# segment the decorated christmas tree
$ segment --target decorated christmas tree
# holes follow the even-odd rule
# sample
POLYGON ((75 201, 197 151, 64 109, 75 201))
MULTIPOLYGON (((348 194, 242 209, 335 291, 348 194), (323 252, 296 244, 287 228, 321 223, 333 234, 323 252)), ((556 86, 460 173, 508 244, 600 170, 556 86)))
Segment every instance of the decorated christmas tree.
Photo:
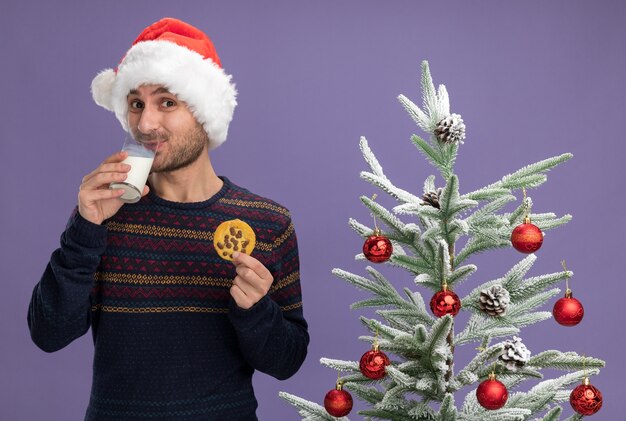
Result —
POLYGON ((422 108, 401 94, 399 101, 419 127, 428 135, 428 141, 414 134, 411 139, 418 150, 439 172, 440 178, 432 175, 425 180, 422 194, 416 194, 398 187, 388 179, 364 136, 360 141, 360 149, 370 169, 361 173, 361 177, 395 199, 399 203, 390 210, 365 195, 360 199, 373 215, 373 228, 351 218, 350 227, 365 239, 363 250, 356 258, 383 265, 380 270, 366 266, 367 277, 334 268, 333 274, 356 287, 369 292, 371 296, 352 305, 353 309, 372 308, 377 318, 360 317, 370 334, 359 338, 372 344, 359 361, 322 358, 321 364, 341 373, 335 385, 327 394, 322 405, 284 392, 279 395, 298 409, 303 420, 347 420, 353 405, 353 393, 369 407, 358 412, 365 420, 499 420, 559 420, 563 411, 562 403, 569 402, 576 412, 567 420, 577 420, 597 412, 602 404, 602 395, 590 382, 589 377, 598 373, 605 362, 588 356, 554 350, 532 352, 523 344, 521 328, 552 318, 561 325, 575 326, 584 316, 583 304, 572 296, 568 281, 572 274, 563 263, 563 271, 537 276, 526 276, 537 258, 534 253, 543 245, 543 232, 565 224, 571 219, 570 215, 558 216, 553 213, 531 213, 532 201, 526 191, 546 183, 548 171, 573 157, 567 153, 526 166, 483 188, 462 194, 454 167, 457 154, 465 138, 465 125, 460 115, 450 111, 448 94, 444 84, 435 89, 427 62, 422 62, 422 108), (523 258, 500 278, 485 282, 473 279, 478 266, 469 263, 476 254, 512 246, 523 258), (476 355, 462 367, 455 363, 455 352, 461 347, 471 347, 476 355), (406 270, 406 277, 388 280, 382 272, 385 264, 406 270), (472 283, 470 293, 461 298, 453 291, 461 282, 472 283), (565 296, 554 302, 552 312, 542 311, 560 291, 558 284, 566 285, 565 296), (468 311, 469 317, 465 326, 455 326, 455 315, 468 311), (545 370, 562 370, 566 373, 556 378, 543 379, 545 370), (542 379, 528 391, 524 384, 531 379, 542 379))

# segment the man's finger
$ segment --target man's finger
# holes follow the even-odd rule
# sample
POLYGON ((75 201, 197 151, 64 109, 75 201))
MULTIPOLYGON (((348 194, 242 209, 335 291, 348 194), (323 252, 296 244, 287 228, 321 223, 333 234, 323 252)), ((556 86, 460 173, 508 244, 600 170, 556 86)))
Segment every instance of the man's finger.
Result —
POLYGON ((129 154, 125 151, 120 151, 113 154, 106 158, 103 162, 103 164, 123 161, 127 156, 129 154))
POLYGON ((247 295, 246 293, 246 289, 249 287, 245 285, 247 284, 240 276, 236 276, 233 280, 233 284, 241 289, 243 293, 247 295))
POLYGON ((251 301, 239 286, 233 285, 230 289, 230 293, 234 300, 239 307, 245 309, 249 309, 252 305, 251 301))
POLYGON ((130 170, 130 166, 127 164, 123 164, 122 161, 126 156, 128 154, 125 152, 121 152, 111 156, 122 154, 124 155, 117 157, 120 158, 112 162, 107 162, 111 157, 108 158, 95 169, 84 177, 82 181, 85 182, 94 176, 99 173, 106 172, 127 172, 130 170))
POLYGON ((254 274, 250 276, 237 275, 234 280, 233 283, 241 288, 246 295, 251 296, 264 295, 267 291, 268 285, 268 281, 261 278, 258 275, 254 274))
POLYGON ((97 190, 90 192, 89 196, 85 198, 87 203, 92 203, 96 202, 100 200, 105 200, 120 197, 124 194, 125 190, 121 189, 100 189, 102 190, 97 190))
POLYGON ((258 281, 261 281, 262 279, 255 271, 248 267, 244 265, 241 265, 236 267, 236 272, 238 276, 249 282, 254 283, 258 281))
POLYGON ((253 271, 260 277, 267 280, 272 280, 273 278, 271 274, 267 268, 259 261, 255 258, 246 254, 238 252, 233 252, 233 262, 236 267, 245 266, 249 268, 253 271))
POLYGON ((93 176, 84 182, 83 183, 80 188, 83 189, 98 189, 113 182, 121 182, 125 180, 128 176, 128 174, 123 172, 119 173, 115 172, 106 172, 102 173, 99 173, 93 176))

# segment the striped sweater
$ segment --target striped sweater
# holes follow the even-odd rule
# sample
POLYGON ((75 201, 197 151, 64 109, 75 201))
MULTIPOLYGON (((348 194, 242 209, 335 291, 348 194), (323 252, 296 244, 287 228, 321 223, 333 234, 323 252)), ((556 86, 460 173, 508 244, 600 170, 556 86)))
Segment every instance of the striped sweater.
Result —
POLYGON ((54 252, 41 280, 35 287, 28 313, 28 323, 33 341, 46 352, 58 351, 91 328, 95 347, 92 390, 85 420, 256 420, 256 401, 250 380, 255 369, 279 379, 288 378, 296 372, 305 358, 309 338, 302 308, 297 241, 288 211, 284 207, 235 185, 223 177, 224 184, 221 190, 207 201, 198 203, 176 203, 164 200, 151 193, 135 204, 124 205, 116 215, 101 225, 91 224, 75 212, 61 238, 61 247, 54 252), (233 263, 219 258, 213 246, 213 232, 221 222, 237 218, 247 222, 255 231, 257 243, 252 255, 267 267, 275 279, 268 294, 249 310, 239 309, 230 296, 229 289, 236 274, 233 263))

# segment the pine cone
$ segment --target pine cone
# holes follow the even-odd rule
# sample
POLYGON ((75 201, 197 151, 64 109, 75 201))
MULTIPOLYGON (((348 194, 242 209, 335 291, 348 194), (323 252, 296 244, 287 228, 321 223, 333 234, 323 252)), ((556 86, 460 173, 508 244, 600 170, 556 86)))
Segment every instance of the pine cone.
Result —
POLYGON ((439 199, 442 192, 442 188, 438 188, 436 191, 431 191, 426 193, 422 196, 423 202, 424 200, 423 205, 429 205, 434 207, 440 210, 440 206, 439 199))
POLYGON ((437 126, 434 131, 435 136, 440 142, 447 143, 462 143, 465 138, 465 126, 463 120, 459 114, 451 114, 437 123, 437 126))
POLYGON ((508 291, 500 285, 494 285, 489 288, 481 291, 479 299, 479 305, 481 310, 492 316, 497 316, 504 315, 508 306, 510 303, 510 296, 508 291))
POLYGON ((503 343, 504 346, 503 351, 499 358, 509 370, 514 371, 523 366, 530 360, 531 353, 522 342, 521 338, 514 336, 512 341, 508 340, 503 343))

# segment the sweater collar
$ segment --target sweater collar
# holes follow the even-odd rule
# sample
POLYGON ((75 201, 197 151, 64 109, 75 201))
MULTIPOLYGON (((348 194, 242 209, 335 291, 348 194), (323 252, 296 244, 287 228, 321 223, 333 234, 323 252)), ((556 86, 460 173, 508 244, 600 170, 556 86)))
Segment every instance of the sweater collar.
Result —
POLYGON ((218 176, 223 181, 223 185, 220 190, 207 200, 199 202, 176 202, 167 200, 160 197, 151 189, 148 194, 143 200, 148 200, 158 205, 178 209, 190 209, 205 208, 210 206, 224 196, 232 188, 232 184, 228 178, 224 176, 218 176))

